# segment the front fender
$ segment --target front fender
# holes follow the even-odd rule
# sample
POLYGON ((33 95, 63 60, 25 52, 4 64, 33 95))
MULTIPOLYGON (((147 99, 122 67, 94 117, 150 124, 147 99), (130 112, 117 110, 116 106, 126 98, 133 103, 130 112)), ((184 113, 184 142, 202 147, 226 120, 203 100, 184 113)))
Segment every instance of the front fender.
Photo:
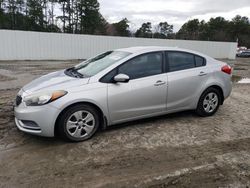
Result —
POLYGON ((66 108, 71 105, 82 102, 85 102, 90 103, 100 108, 101 112, 102 111, 104 116, 106 117, 108 122, 109 122, 108 106, 107 101, 107 87, 98 87, 94 88, 87 90, 72 91, 63 97, 51 103, 52 106, 58 109, 59 109, 60 113, 58 115, 66 108))

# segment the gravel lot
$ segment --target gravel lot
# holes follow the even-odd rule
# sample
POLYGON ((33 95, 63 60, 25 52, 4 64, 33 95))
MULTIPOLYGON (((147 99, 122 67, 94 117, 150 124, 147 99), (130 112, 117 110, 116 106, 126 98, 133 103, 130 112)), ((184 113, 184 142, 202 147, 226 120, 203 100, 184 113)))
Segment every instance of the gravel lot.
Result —
POLYGON ((12 105, 18 90, 25 84, 40 75, 74 65, 78 61, 50 61, 0 62, 0 187, 104 187, 216 187, 250 187, 250 84, 250 80, 245 78, 250 78, 250 59, 238 59, 234 61, 223 60, 234 66, 234 84, 231 96, 220 109, 215 116, 207 118, 198 117, 192 112, 184 112, 120 125, 99 133, 91 140, 80 143, 66 143, 56 138, 45 138, 35 137, 18 131, 14 124, 12 105))

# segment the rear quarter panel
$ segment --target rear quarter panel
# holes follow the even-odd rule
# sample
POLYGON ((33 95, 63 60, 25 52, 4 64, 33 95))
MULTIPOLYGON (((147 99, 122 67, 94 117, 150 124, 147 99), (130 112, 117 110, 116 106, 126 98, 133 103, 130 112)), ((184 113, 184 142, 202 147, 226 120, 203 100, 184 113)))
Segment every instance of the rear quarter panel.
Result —
POLYGON ((228 64, 220 61, 214 60, 216 61, 211 62, 210 67, 210 68, 212 71, 212 77, 213 79, 208 83, 208 86, 217 85, 221 87, 223 91, 224 99, 228 98, 231 93, 232 89, 232 84, 231 77, 232 79, 232 74, 230 75, 225 73, 221 71, 221 68, 225 65, 227 65, 228 64))

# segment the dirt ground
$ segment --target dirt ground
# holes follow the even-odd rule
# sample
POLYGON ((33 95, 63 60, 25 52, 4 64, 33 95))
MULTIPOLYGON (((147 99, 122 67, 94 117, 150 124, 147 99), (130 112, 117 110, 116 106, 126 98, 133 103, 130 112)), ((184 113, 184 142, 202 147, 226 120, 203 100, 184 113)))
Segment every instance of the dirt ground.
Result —
POLYGON ((25 84, 40 75, 74 65, 77 61, 67 61, 62 62, 56 61, 49 62, 45 61, 41 62, 26 61, 22 62, 0 62, 0 187, 112 187, 116 188, 123 187, 212 187, 250 187, 250 88, 249 79, 243 78, 250 78, 250 59, 238 59, 234 61, 224 60, 234 66, 234 84, 231 96, 220 109, 215 116, 207 118, 198 117, 192 112, 185 112, 119 125, 103 132, 98 132, 96 136, 90 140, 80 143, 66 143, 57 138, 44 138, 32 136, 18 131, 14 124, 13 113, 13 101, 19 89, 25 84))

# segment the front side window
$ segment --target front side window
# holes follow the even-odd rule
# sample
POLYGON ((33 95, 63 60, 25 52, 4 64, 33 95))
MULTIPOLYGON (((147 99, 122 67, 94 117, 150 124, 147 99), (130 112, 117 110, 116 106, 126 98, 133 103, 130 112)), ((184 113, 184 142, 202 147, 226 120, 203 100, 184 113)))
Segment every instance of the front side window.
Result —
POLYGON ((169 70, 170 72, 183 70, 192 68, 196 67, 195 62, 195 60, 194 55, 188 53, 178 52, 168 52, 168 64, 169 70))
POLYGON ((139 57, 136 57, 122 65, 118 68, 118 73, 120 73, 128 75, 130 78, 131 79, 136 79, 155 75, 163 73, 162 72, 162 65, 163 61, 162 54, 161 52, 158 52, 154 53, 150 53, 138 56, 139 57))
POLYGON ((111 51, 104 53, 94 58, 88 60, 76 66, 75 65, 75 70, 79 73, 85 77, 88 77, 93 76, 105 69, 117 62, 123 59, 131 54, 132 53, 127 52, 117 51, 111 51))

